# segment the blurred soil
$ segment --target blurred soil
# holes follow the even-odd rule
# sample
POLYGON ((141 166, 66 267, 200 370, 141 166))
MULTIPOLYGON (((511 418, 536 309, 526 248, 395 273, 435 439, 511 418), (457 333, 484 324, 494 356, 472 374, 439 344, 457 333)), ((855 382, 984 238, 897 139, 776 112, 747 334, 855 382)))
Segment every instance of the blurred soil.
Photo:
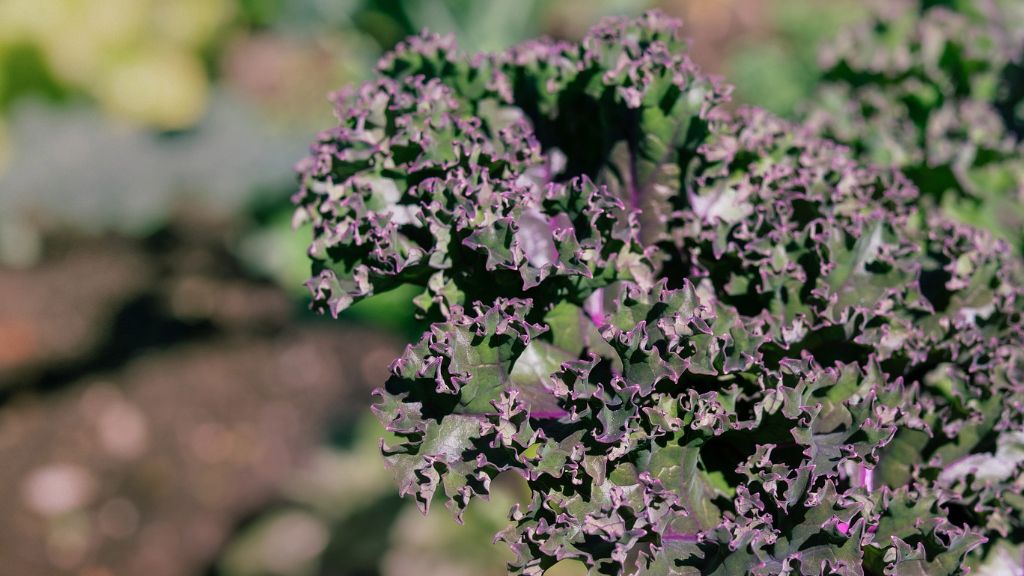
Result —
POLYGON ((293 301, 271 284, 249 277, 230 253, 230 225, 190 215, 141 241, 117 237, 52 236, 46 243, 45 257, 32 269, 0 270, 0 487, 0 535, 0 576, 43 574, 171 576, 204 572, 239 522, 271 501, 287 477, 307 460, 334 422, 351 418, 366 405, 369 390, 383 379, 384 365, 397 354, 395 344, 379 334, 334 323, 302 321, 293 301))

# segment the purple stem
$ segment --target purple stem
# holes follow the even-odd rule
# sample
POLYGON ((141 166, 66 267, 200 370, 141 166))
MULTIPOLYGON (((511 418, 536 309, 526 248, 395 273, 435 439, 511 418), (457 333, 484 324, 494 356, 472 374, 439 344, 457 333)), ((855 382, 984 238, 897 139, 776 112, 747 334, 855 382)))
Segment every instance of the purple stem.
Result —
MULTIPOLYGON (((873 491, 873 484, 874 470, 862 464, 857 464, 858 474, 857 480, 860 487, 864 487, 869 494, 873 491)), ((841 521, 837 524, 837 528, 845 537, 850 534, 851 525, 850 522, 841 521)), ((868 527, 868 532, 872 533, 877 530, 877 525, 872 525, 868 527)))
POLYGON ((865 487, 868 493, 871 493, 873 489, 873 482, 874 470, 862 464, 859 465, 860 473, 860 480, 861 486, 865 487))
POLYGON ((594 291, 586 300, 584 304, 584 310, 598 328, 600 328, 607 324, 607 319, 604 308, 604 288, 594 291))
POLYGON ((848 522, 842 521, 837 524, 837 528, 844 536, 848 536, 850 532, 850 523, 848 522))

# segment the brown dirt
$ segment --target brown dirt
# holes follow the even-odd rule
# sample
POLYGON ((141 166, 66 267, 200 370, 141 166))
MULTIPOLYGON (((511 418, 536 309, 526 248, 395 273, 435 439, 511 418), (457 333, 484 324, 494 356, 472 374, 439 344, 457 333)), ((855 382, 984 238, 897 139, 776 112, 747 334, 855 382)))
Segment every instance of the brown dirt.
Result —
POLYGON ((274 499, 282 482, 326 435, 332 423, 348 419, 366 406, 371 386, 384 380, 383 366, 398 353, 394 344, 382 335, 333 323, 298 321, 295 303, 273 285, 250 277, 230 254, 227 226, 190 218, 144 240, 66 236, 51 240, 44 261, 28 270, 0 270, 0 487, 0 576, 71 574, 85 576, 202 574, 238 523, 274 499))

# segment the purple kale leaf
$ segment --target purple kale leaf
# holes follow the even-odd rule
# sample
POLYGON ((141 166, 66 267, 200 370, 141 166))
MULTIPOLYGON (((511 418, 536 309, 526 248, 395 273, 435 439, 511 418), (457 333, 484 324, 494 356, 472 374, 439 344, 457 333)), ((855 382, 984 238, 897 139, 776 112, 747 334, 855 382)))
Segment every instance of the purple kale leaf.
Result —
POLYGON ((964 559, 993 537, 1020 539, 1020 463, 1003 465, 1024 425, 1024 366, 1019 263, 1002 242, 939 214, 918 212, 919 190, 897 171, 860 165, 849 150, 758 110, 724 111, 728 88, 706 78, 685 55, 676 23, 653 12, 639 19, 607 19, 577 44, 535 40, 500 54, 461 55, 450 39, 427 35, 412 38, 379 63, 379 78, 337 95, 339 125, 323 133, 300 166, 297 218, 312 224, 313 307, 336 314, 359 299, 408 283, 423 290, 414 302, 433 325, 395 361, 373 408, 396 440, 382 448, 403 492, 425 507, 442 498, 457 516, 502 473, 517 473, 529 484, 531 499, 511 510, 509 526, 498 536, 517 554, 509 573, 537 576, 562 559, 579 559, 595 574, 652 576, 758 574, 963 574, 964 559))

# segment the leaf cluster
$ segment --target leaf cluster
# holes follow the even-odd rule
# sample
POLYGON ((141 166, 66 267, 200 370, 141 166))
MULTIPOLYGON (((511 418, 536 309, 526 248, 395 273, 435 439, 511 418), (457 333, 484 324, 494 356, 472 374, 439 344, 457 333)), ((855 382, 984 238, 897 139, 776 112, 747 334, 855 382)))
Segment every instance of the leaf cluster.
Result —
POLYGON ((1021 458, 1017 458, 1024 415, 1024 358, 1019 264, 1000 240, 933 211, 918 212, 919 189, 897 170, 864 167, 847 149, 759 110, 725 111, 729 88, 701 73, 686 54, 677 23, 653 12, 638 19, 606 19, 578 43, 532 41, 498 54, 460 55, 451 39, 425 34, 409 40, 379 62, 377 79, 336 94, 338 125, 322 133, 301 165, 296 218, 312 226, 313 306, 334 314, 365 297, 411 283, 421 291, 414 302, 433 325, 391 365, 391 377, 377 395, 375 412, 398 441, 382 447, 402 489, 425 508, 441 493, 456 517, 502 473, 518 473, 532 490, 529 501, 511 510, 509 527, 499 535, 518 555, 509 572, 537 576, 562 559, 580 559, 596 574, 651 576, 757 574, 961 574, 964 556, 990 539, 1022 534, 1021 458))

